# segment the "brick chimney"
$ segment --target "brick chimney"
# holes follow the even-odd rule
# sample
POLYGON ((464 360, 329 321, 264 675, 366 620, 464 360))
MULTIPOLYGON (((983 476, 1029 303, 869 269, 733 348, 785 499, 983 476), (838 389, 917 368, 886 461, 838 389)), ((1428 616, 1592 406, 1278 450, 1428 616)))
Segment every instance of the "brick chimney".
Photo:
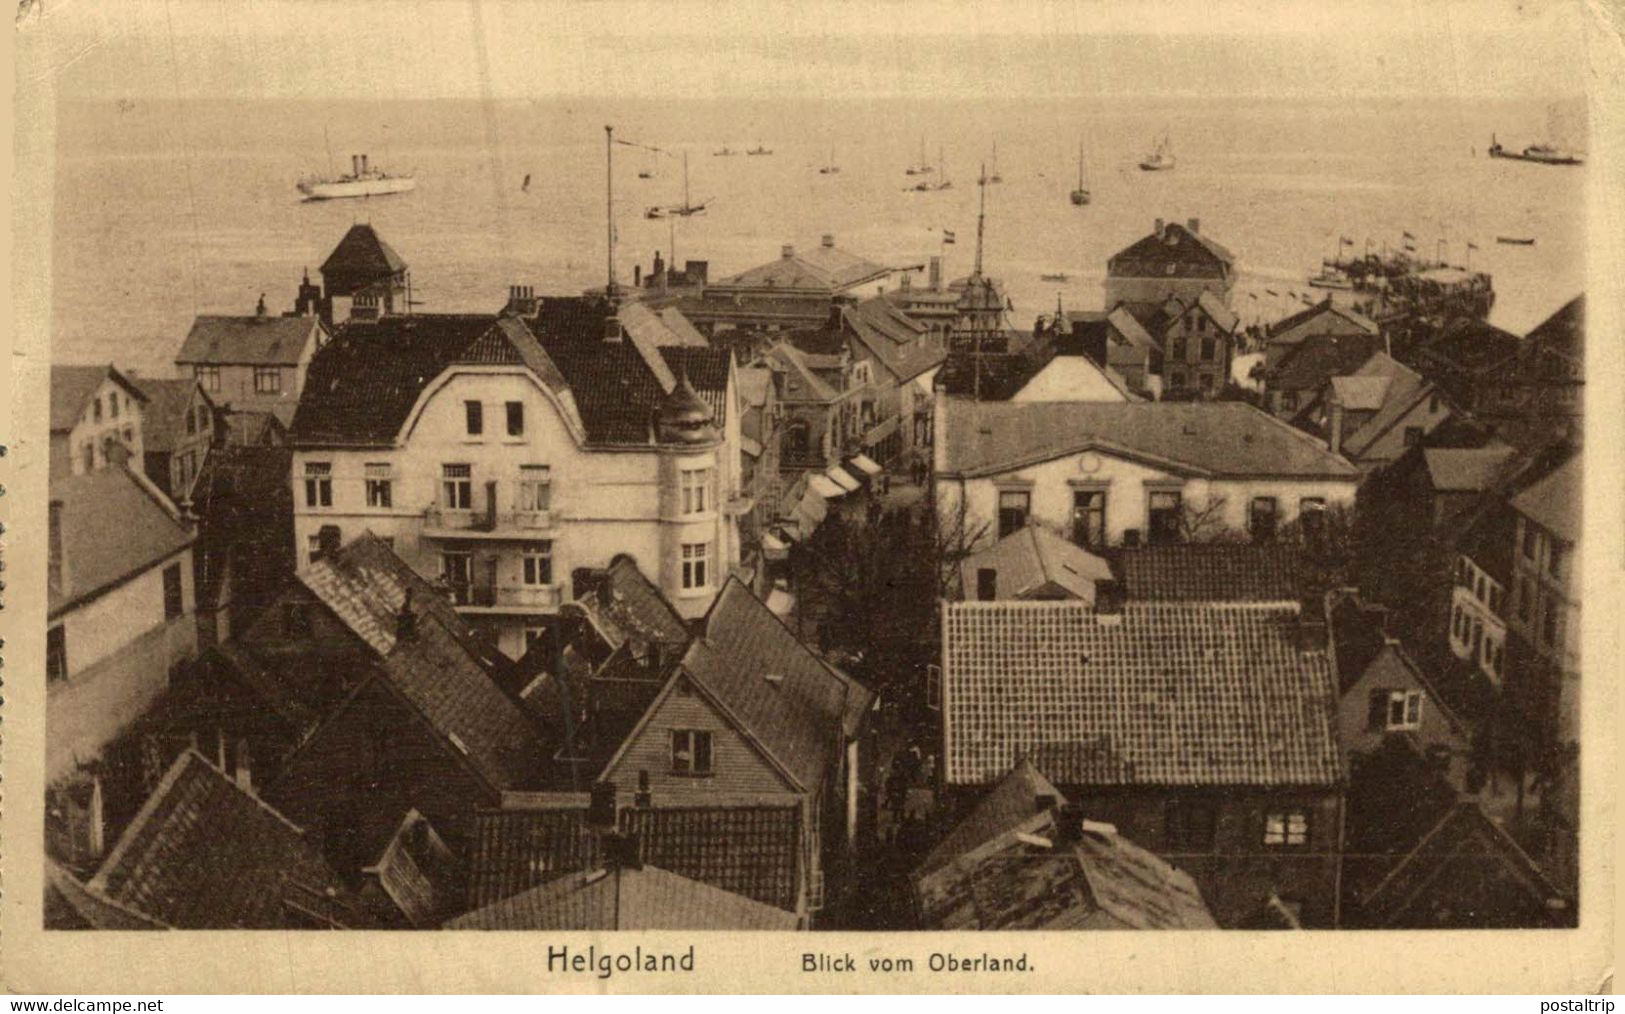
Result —
POLYGON ((790 244, 786 244, 781 247, 781 259, 789 259, 794 257, 794 246, 790 244))

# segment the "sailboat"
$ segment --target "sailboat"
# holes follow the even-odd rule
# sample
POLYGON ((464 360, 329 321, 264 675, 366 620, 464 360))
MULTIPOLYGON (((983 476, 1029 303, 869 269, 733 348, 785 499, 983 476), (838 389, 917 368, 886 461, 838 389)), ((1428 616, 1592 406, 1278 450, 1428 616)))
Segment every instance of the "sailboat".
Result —
POLYGON ((713 156, 732 156, 738 153, 725 145, 721 148, 713 152, 713 156))
POLYGON ((984 184, 995 184, 1002 183, 1002 175, 998 173, 997 164, 997 143, 995 139, 993 143, 991 161, 992 170, 980 177, 978 182, 984 184))
POLYGON ((923 192, 944 190, 952 188, 952 182, 944 177, 945 168, 942 149, 939 149, 939 164, 937 168, 937 180, 934 182, 927 180, 916 184, 910 189, 923 192))
POLYGON ((834 157, 834 148, 832 144, 829 158, 825 165, 818 170, 819 174, 828 175, 839 174, 841 170, 839 166, 835 164, 834 157))
POLYGON ((683 201, 682 205, 666 206, 650 206, 645 213, 647 219, 660 219, 672 215, 685 217, 704 212, 711 198, 709 198, 696 204, 691 203, 689 189, 688 158, 686 150, 684 156, 684 178, 683 201))
POLYGON ((746 153, 749 156, 760 156, 773 154, 772 150, 767 148, 759 142, 755 148, 748 149, 746 153))
POLYGON ((920 144, 920 156, 918 161, 906 168, 905 174, 910 176, 919 175, 928 175, 933 171, 933 167, 926 162, 925 157, 925 143, 922 136, 920 144))
POLYGON ((1155 171, 1172 170, 1176 164, 1167 133, 1156 143, 1155 151, 1140 161, 1139 168, 1145 171, 1155 171))
POLYGON ((1079 206, 1090 204, 1091 197, 1090 192, 1085 186, 1084 171, 1084 154, 1083 143, 1080 139, 1078 157, 1078 183, 1076 188, 1071 191, 1070 196, 1071 204, 1079 206))

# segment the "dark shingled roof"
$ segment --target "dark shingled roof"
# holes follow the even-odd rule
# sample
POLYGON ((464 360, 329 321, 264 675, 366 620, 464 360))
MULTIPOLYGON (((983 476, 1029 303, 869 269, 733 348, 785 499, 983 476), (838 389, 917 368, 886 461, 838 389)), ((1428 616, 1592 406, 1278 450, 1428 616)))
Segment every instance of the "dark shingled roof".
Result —
POLYGON ((306 348, 315 343, 322 326, 318 318, 311 316, 226 316, 200 315, 196 319, 175 361, 179 366, 192 364, 290 366, 297 364, 306 348))
POLYGON ((656 586, 645 576, 632 558, 623 555, 601 574, 595 574, 574 604, 586 614, 609 648, 619 648, 630 638, 640 638, 679 648, 686 646, 690 638, 686 623, 656 586))
POLYGON ((148 397, 138 386, 113 366, 52 365, 51 370, 51 389, 50 428, 53 433, 69 430, 77 423, 86 403, 109 376, 139 401, 146 402, 148 397))
MULTIPOLYGON (((795 910, 800 819, 797 806, 729 805, 621 809, 618 820, 621 832, 637 836, 641 861, 778 908, 795 910)), ((587 799, 581 795, 554 808, 491 810, 477 814, 470 854, 469 907, 479 907, 510 897, 569 872, 591 869, 603 863, 603 839, 586 828, 587 799)))
POLYGON ((926 857, 918 869, 917 875, 933 870, 958 856, 992 840, 1040 812, 1037 801, 1040 796, 1050 796, 1055 807, 1068 805, 1067 798, 1026 758, 1022 758, 1000 781, 979 800, 969 813, 959 820, 926 857))
POLYGON ((340 886, 339 879, 300 829, 256 797, 244 791, 192 750, 177 759, 87 886, 89 891, 171 927, 194 929, 228 928, 275 929, 305 922, 289 916, 288 905, 323 905, 340 886))
POLYGON ((318 270, 323 274, 343 274, 353 276, 370 277, 374 280, 406 270, 407 264, 389 245, 380 238, 370 224, 353 224, 318 270))
POLYGON ((1297 547, 1288 543, 1195 543, 1118 549, 1114 557, 1127 599, 1135 601, 1232 602, 1296 602, 1303 596, 1303 556, 1297 547))
POLYGON ((1266 376, 1265 385, 1271 390, 1317 391, 1331 378, 1353 373, 1384 347, 1383 341, 1379 336, 1370 334, 1310 335, 1294 346, 1266 376))
POLYGON ((1521 347, 1521 339, 1484 321, 1473 319, 1459 319, 1450 323, 1434 338, 1422 347, 1419 354, 1443 366, 1475 373, 1495 368, 1517 358, 1521 347))
POLYGON ((192 545, 195 533, 180 521, 172 504, 145 478, 124 467, 112 466, 88 474, 55 478, 50 482, 49 499, 61 502, 62 584, 50 583, 47 606, 52 617, 78 601, 160 563, 192 545))
POLYGON ((1160 260, 1168 256, 1179 257, 1192 240, 1203 250, 1216 261, 1230 268, 1236 259, 1229 250, 1206 235, 1190 231, 1186 226, 1176 222, 1169 222, 1161 235, 1153 232, 1134 242, 1108 259, 1108 268, 1120 258, 1146 258, 1160 260))

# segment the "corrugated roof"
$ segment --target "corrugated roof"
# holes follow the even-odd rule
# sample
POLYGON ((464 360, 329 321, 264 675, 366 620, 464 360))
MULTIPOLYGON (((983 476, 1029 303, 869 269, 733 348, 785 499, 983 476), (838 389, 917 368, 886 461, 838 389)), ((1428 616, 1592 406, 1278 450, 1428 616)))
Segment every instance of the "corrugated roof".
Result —
POLYGON ((139 401, 146 402, 147 396, 141 389, 114 367, 103 365, 52 365, 51 370, 51 432, 60 432, 72 429, 77 423, 86 403, 109 376, 139 401))
POLYGON ((1086 550, 1038 526, 1028 525, 999 540, 988 548, 972 555, 961 563, 962 586, 969 597, 975 587, 979 570, 989 567, 998 573, 998 595, 1002 600, 1023 598, 1048 585, 1058 586, 1078 600, 1091 604, 1095 601, 1096 583, 1114 580, 1109 564, 1086 550))
POLYGON ((201 315, 196 318, 175 360, 178 365, 208 364, 231 365, 291 366, 297 364, 307 348, 314 346, 322 326, 318 318, 311 316, 233 316, 201 315))
POLYGON ((574 873, 449 921, 447 929, 558 930, 792 930, 798 928, 799 918, 794 914, 651 866, 638 869, 616 869, 574 873))
POLYGON ((953 401, 946 420, 944 473, 974 476, 1000 472, 1090 449, 1148 460, 1173 470, 1217 477, 1280 476, 1342 479, 1356 477, 1358 469, 1310 436, 1243 402, 1143 403, 1035 402, 983 402, 953 401))
POLYGON ((300 829, 256 797, 244 791, 194 751, 186 751, 173 764, 87 886, 89 891, 172 927, 191 929, 277 929, 293 925, 285 903, 325 902, 342 887, 337 876, 300 829))
POLYGON ((180 521, 174 506, 143 476, 123 467, 112 466, 89 473, 51 479, 49 499, 61 502, 62 584, 49 586, 48 609, 53 618, 72 604, 152 567, 194 544, 194 532, 180 521))
POLYGON ((1574 544, 1580 540, 1580 512, 1582 500, 1582 459, 1576 454, 1560 467, 1512 497, 1511 507, 1566 542, 1574 544))
POLYGON ((1120 616, 1097 616, 1089 607, 1073 602, 946 603, 943 618, 943 702, 947 782, 958 785, 983 784, 998 777, 1023 755, 1061 784, 1195 786, 1246 785, 1321 786, 1337 784, 1343 776, 1335 722, 1337 690, 1325 651, 1300 651, 1295 639, 1297 608, 1255 604, 1129 603, 1120 616))
POLYGON ((1303 560, 1301 550, 1289 543, 1238 543, 1212 542, 1119 548, 1114 556, 1128 600, 1152 602, 1237 602, 1280 603, 1299 601, 1303 593, 1303 560))

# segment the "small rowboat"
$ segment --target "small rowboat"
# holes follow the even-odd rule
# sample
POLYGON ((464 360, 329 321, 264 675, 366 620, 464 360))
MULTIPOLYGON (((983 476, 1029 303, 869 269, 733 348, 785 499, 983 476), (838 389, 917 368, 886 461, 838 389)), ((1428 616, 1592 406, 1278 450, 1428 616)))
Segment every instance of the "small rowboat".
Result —
POLYGON ((1535 244, 1535 238, 1531 237, 1520 237, 1498 236, 1497 243, 1508 245, 1514 245, 1531 246, 1535 244))

